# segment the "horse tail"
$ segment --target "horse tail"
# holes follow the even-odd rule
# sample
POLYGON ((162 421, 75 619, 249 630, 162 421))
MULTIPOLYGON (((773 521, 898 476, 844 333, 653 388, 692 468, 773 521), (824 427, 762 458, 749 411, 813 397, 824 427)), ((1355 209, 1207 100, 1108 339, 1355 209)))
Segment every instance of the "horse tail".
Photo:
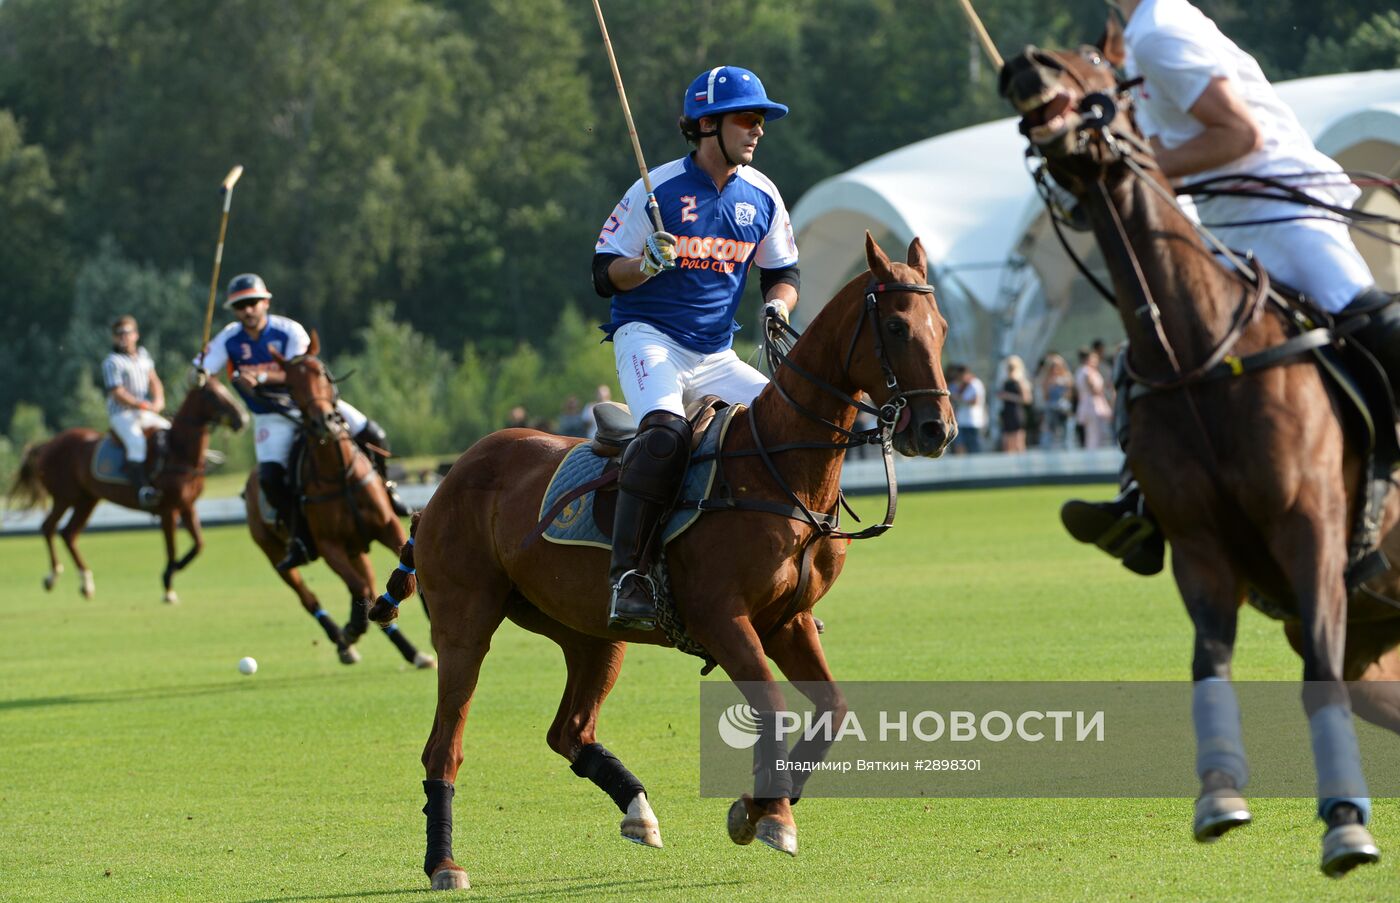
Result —
POLYGON ((403 602, 413 596, 417 589, 416 571, 414 561, 414 539, 421 516, 421 511, 411 517, 410 537, 401 549, 399 555, 399 565, 390 575, 387 581, 385 592, 378 601, 390 604, 396 609, 403 602))
POLYGON ((22 454, 22 463, 8 494, 9 509, 17 511, 26 511, 38 508, 48 495, 39 474, 38 465, 38 457, 44 446, 44 442, 27 445, 22 454))

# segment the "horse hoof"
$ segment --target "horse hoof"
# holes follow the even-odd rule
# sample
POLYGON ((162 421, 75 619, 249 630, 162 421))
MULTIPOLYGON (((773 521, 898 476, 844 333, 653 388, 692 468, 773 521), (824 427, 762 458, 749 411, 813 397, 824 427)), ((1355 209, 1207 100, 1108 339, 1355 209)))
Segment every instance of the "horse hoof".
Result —
POLYGON ((797 833, 795 825, 783 823, 773 816, 765 816, 760 818, 755 829, 755 836, 763 844, 780 852, 786 853, 791 856, 797 856, 797 833))
POLYGON ((431 890, 450 890, 469 889, 471 885, 466 871, 454 868, 445 868, 433 874, 431 881, 431 890))
POLYGON ((659 849, 664 847, 659 830, 659 824, 657 820, 628 816, 621 821, 621 835, 623 839, 645 846, 659 849))
POLYGON ((357 650, 352 646, 347 646, 337 649, 339 661, 343 664, 350 665, 358 663, 362 658, 357 650))
POLYGON ((163 598, 164 603, 169 604, 179 604, 179 599, 177 593, 172 589, 166 591, 163 598))
POLYGON ((1361 824, 1344 824, 1332 828, 1324 835, 1321 869, 1328 877, 1340 878, 1359 865, 1377 863, 1380 858, 1380 852, 1368 830, 1361 824))
POLYGON ((422 670, 435 670, 437 666, 437 662, 434 656, 424 652, 420 651, 415 654, 413 662, 414 668, 422 670))
POLYGON ((730 839, 737 845, 748 845, 755 839, 755 830, 748 816, 748 807, 742 798, 734 801, 727 813, 727 828, 730 839))
POLYGON ((1195 839, 1202 843, 1212 843, 1234 828, 1249 824, 1253 819, 1245 801, 1235 788, 1222 788, 1205 793, 1196 801, 1193 831, 1195 839))
POLYGON ((85 572, 80 587, 80 593, 84 599, 92 599, 95 595, 95 582, 90 572, 85 572))

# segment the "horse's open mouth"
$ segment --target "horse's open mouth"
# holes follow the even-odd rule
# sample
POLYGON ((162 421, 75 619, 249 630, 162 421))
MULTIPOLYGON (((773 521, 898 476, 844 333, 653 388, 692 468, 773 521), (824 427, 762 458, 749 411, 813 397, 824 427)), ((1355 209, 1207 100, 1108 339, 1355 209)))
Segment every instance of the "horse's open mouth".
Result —
POLYGON ((1032 101, 1030 105, 1017 104, 1022 110, 1022 130, 1032 142, 1038 145, 1051 144, 1065 136, 1072 128, 1077 126, 1080 118, 1078 113, 1070 109, 1071 99, 1068 93, 1059 89, 1050 89, 1032 101))

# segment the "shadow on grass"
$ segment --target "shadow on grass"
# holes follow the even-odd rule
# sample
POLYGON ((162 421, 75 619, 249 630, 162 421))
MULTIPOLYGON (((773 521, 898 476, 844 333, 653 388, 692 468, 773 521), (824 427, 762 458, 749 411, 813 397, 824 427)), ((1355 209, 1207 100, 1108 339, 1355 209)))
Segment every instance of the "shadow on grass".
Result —
POLYGON ((97 705, 192 697, 212 696, 234 692, 249 692, 258 688, 303 686, 317 681, 339 679, 338 675, 320 674, 297 677, 284 677, 249 680, 244 678, 200 684, 162 687, 131 688, 112 691, 0 700, 0 712, 59 706, 97 705))
MULTIPOLYGON (((535 899, 547 895, 550 899, 595 895, 602 892, 625 892, 632 889, 641 898, 662 891, 696 890, 741 885, 746 882, 735 880, 701 882, 691 881, 671 881, 648 879, 610 880, 595 876, 581 878, 547 878, 497 882, 482 886, 474 885, 469 892, 473 899, 497 900, 535 899), (497 888, 506 892, 496 893, 497 888), (515 887, 520 890, 508 890, 515 887)), ((249 899, 240 903, 295 903, 423 894, 437 898, 442 893, 423 888, 316 895, 307 895, 249 899)))

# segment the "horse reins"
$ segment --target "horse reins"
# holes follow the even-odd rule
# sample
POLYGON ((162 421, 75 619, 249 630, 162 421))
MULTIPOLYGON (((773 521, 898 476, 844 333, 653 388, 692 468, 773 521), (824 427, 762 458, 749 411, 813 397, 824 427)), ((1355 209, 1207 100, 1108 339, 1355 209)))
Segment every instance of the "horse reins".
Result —
POLYGON ((791 509, 751 500, 732 500, 735 504, 723 507, 749 507, 804 520, 827 538, 863 539, 882 534, 892 526, 897 506, 897 483, 894 469, 892 438, 910 396, 925 394, 944 398, 951 394, 946 388, 902 389, 890 363, 880 334, 878 304, 880 295, 902 291, 934 297, 934 286, 925 283, 879 282, 872 278, 864 292, 864 306, 842 362, 848 380, 856 345, 867 321, 870 325, 873 346, 891 396, 878 408, 854 397, 792 361, 789 353, 780 346, 790 341, 794 345, 801 335, 787 322, 770 315, 764 335, 763 350, 774 378, 770 382, 782 399, 798 413, 849 440, 829 443, 793 443, 767 447, 762 441, 756 418, 750 411, 750 430, 755 446, 753 451, 723 452, 722 457, 757 453, 772 477, 792 504, 791 509), (839 511, 842 507, 860 522, 839 491, 837 507, 833 514, 813 512, 787 483, 771 458, 774 453, 799 449, 842 450, 878 442, 881 446, 886 478, 887 505, 884 520, 853 533, 839 530, 839 511), (827 395, 856 410, 876 416, 879 425, 871 429, 856 431, 832 422, 793 399, 776 378, 779 368, 784 366, 827 395))

